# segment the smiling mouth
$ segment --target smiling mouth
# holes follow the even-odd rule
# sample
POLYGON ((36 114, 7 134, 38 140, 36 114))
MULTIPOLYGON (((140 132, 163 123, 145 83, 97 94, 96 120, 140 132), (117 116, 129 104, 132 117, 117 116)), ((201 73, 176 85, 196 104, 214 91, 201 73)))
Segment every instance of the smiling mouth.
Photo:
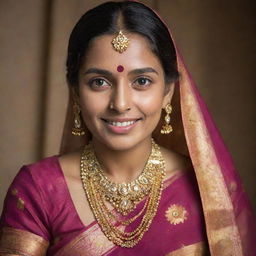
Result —
POLYGON ((105 119, 102 119, 103 121, 111 125, 111 126, 120 127, 124 127, 132 125, 138 121, 142 119, 141 118, 139 119, 134 120, 119 122, 121 121, 113 121, 105 119))

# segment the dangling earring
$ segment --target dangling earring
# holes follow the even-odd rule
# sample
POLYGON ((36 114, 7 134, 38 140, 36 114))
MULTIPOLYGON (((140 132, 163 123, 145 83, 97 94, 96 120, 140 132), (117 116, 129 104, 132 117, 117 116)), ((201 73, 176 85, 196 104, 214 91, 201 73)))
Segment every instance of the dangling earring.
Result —
POLYGON ((173 130, 172 126, 170 124, 170 115, 172 111, 172 108, 170 103, 168 103, 165 108, 166 114, 165 118, 163 119, 165 119, 165 123, 162 127, 161 132, 161 134, 168 134, 172 132, 173 130))
POLYGON ((75 102, 73 106, 74 120, 74 127, 72 129, 72 134, 76 136, 82 136, 86 133, 85 132, 82 126, 82 123, 80 115, 81 110, 80 109, 79 105, 75 102))

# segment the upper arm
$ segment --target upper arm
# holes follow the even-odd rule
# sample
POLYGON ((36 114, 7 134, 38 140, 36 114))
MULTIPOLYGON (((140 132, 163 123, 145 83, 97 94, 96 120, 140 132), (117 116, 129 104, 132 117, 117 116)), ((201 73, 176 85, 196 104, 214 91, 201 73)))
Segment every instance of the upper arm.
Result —
POLYGON ((38 254, 39 251, 46 251, 50 238, 48 223, 48 216, 43 193, 40 188, 36 183, 31 172, 27 167, 23 167, 15 178, 8 191, 5 200, 0 225, 1 230, 0 241, 0 255, 18 255, 24 255, 20 252, 27 253, 26 255, 45 255, 43 254, 38 254))

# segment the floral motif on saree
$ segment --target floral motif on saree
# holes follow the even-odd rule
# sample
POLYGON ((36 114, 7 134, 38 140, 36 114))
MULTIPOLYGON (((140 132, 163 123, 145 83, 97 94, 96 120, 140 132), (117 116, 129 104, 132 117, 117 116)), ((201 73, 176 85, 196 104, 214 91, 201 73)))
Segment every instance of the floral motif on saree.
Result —
POLYGON ((184 207, 180 205, 174 204, 170 206, 165 213, 165 215, 167 219, 170 223, 171 224, 176 225, 180 223, 185 223, 183 222, 187 219, 188 213, 184 207))
MULTIPOLYGON (((178 256, 205 256, 209 245, 210 256, 255 256, 256 234, 255 217, 229 154, 194 83, 178 52, 176 50, 178 67, 180 78, 176 84, 173 100, 173 123, 174 131, 170 137, 159 137, 159 126, 153 136, 157 143, 174 151, 188 155, 192 161, 193 169, 190 174, 197 180, 194 183, 189 175, 184 175, 170 181, 163 192, 157 214, 154 219, 150 228, 141 241, 133 249, 127 249, 115 246, 104 237, 96 223, 85 227, 79 218, 72 202, 56 157, 49 158, 28 167, 24 167, 17 176, 6 198, 1 224, 0 252, 5 254, 34 255, 44 255, 49 241, 53 241, 55 236, 59 238, 55 243, 51 243, 47 251, 47 255, 69 256, 73 255, 102 256, 124 256, 141 255, 154 256, 159 255, 178 256)), ((69 105, 63 139, 61 152, 64 153, 78 148, 89 140, 89 136, 75 141, 70 132, 72 125, 72 96, 69 105)))
MULTIPOLYGON (((204 235, 197 231, 203 229, 198 218, 198 214, 202 217, 200 214, 200 206, 196 206, 194 197, 195 190, 187 183, 191 174, 185 172, 177 171, 173 173, 173 175, 164 182, 163 197, 160 204, 158 215, 152 224, 152 228, 148 232, 139 244, 133 248, 122 248, 113 244, 105 237, 97 223, 93 223, 90 227, 76 237, 54 254, 57 256, 68 256, 73 254, 82 256, 85 250, 87 256, 106 255, 110 256, 123 255, 138 255, 143 250, 147 256, 165 255, 180 247, 179 237, 183 243, 183 247, 185 247, 191 243, 198 243, 198 240, 204 240, 204 235), (181 207, 181 204, 175 204, 172 202, 178 202, 181 201, 186 204, 193 204, 191 209, 192 215, 190 222, 188 222, 184 228, 179 225, 170 225, 165 215, 169 208, 174 205, 179 207, 173 207, 173 210, 178 209, 182 210, 182 213, 187 216, 187 211, 185 207, 181 207), (192 188, 185 192, 187 193, 182 192, 178 195, 175 195, 175 191, 185 186, 192 188), (194 232, 194 240, 186 236, 188 230, 193 230, 195 226, 197 230, 194 232), (155 226, 159 227, 159 235, 155 230, 155 226), (170 199, 165 196, 173 194, 170 199), (176 241, 172 243, 168 242, 176 239, 176 241)), ((201 248, 202 253, 207 251, 207 246, 201 248)), ((134 214, 139 211, 143 204, 140 207, 140 204, 134 214)), ((183 249, 184 253, 188 250, 183 249)), ((189 251, 193 251, 190 248, 189 251)))

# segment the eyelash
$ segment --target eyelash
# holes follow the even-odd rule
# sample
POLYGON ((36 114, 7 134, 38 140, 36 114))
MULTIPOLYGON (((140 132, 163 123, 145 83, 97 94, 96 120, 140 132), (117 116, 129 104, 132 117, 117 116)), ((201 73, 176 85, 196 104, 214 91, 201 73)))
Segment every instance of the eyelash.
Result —
POLYGON ((103 82, 108 84, 109 86, 109 81, 108 83, 105 79, 101 78, 94 78, 90 80, 89 81, 88 83, 91 88, 99 89, 104 87, 107 85, 100 85, 94 84, 96 81, 96 83, 100 81, 104 81, 103 82))
MULTIPOLYGON (((149 87, 152 83, 152 80, 146 77, 139 77, 137 78, 136 78, 132 84, 133 84, 133 86, 139 89, 145 89, 149 87), (145 80, 146 82, 146 84, 135 84, 140 80, 145 80)), ((90 80, 89 80, 88 84, 91 88, 98 89, 104 88, 107 86, 106 85, 100 85, 94 84, 100 81, 107 84, 108 87, 109 86, 111 86, 111 84, 103 78, 94 78, 90 80)))
POLYGON ((146 77, 141 77, 137 78, 134 82, 135 83, 139 81, 140 80, 146 80, 147 82, 146 86, 144 83, 143 85, 139 84, 138 87, 140 88, 144 88, 142 89, 147 88, 152 84, 152 80, 146 77))

